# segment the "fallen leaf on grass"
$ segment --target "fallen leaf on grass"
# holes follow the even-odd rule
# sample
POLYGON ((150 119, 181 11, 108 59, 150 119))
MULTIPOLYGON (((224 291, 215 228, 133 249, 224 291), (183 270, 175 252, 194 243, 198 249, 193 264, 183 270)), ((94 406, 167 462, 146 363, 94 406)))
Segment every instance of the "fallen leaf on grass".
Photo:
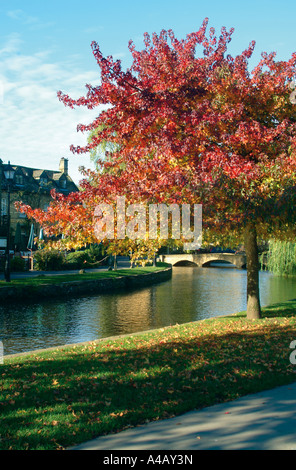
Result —
POLYGON ((123 412, 117 413, 112 412, 111 411, 110 416, 115 417, 121 417, 125 414, 123 412))

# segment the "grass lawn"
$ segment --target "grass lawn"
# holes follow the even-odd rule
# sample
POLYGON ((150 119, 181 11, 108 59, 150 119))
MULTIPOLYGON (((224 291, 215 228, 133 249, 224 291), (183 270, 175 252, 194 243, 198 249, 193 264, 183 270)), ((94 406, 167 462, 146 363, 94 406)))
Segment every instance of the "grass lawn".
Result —
POLYGON ((157 263, 157 267, 150 266, 134 268, 119 269, 115 271, 106 271, 108 270, 93 272, 85 272, 81 274, 64 273, 52 275, 48 274, 42 274, 35 277, 30 277, 30 276, 18 279, 13 279, 8 283, 4 280, 0 280, 0 287, 19 286, 37 286, 43 284, 55 284, 59 282, 65 282, 87 280, 93 280, 107 278, 112 278, 122 276, 131 276, 159 271, 160 269, 168 267, 169 265, 162 263, 157 263))
POLYGON ((63 449, 101 435, 116 432, 138 424, 169 417, 191 410, 235 399, 243 395, 296 381, 296 366, 290 363, 289 357, 292 351, 289 346, 292 340, 296 339, 296 300, 264 308, 262 320, 246 320, 245 313, 164 328, 150 332, 49 350, 4 359, 4 364, 0 366, 1 381, 0 388, 1 421, 0 428, 0 449, 26 449, 30 450, 63 449))

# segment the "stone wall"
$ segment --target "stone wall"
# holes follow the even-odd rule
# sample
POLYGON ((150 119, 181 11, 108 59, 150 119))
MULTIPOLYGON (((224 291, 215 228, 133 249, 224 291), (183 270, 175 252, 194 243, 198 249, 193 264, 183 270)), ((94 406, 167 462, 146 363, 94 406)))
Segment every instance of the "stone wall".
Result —
POLYGON ((83 280, 64 282, 58 282, 54 284, 46 284, 46 280, 37 286, 19 286, 5 285, 0 287, 0 302, 7 302, 29 300, 33 300, 37 302, 42 299, 61 298, 65 298, 83 295, 97 295, 116 290, 124 289, 124 290, 143 287, 156 283, 165 281, 171 278, 173 268, 169 267, 158 271, 138 275, 124 276, 119 276, 115 278, 103 278, 95 280, 83 280))

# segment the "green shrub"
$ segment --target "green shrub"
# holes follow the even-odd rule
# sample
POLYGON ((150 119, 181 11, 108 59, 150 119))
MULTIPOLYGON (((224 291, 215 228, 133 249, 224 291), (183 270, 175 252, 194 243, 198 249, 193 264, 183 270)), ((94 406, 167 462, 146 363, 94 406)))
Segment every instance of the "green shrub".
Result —
POLYGON ((91 245, 86 251, 88 252, 89 258, 91 262, 95 262, 102 259, 106 254, 105 251, 104 247, 102 245, 98 245, 94 244, 95 245, 91 245))
POLYGON ((78 262, 74 261, 65 261, 63 265, 63 270, 76 270, 81 269, 80 264, 78 262))
POLYGON ((50 270, 78 270, 83 268, 87 268, 100 266, 101 265, 97 262, 103 259, 103 254, 101 249, 98 245, 94 245, 87 249, 71 252, 65 255, 57 250, 39 250, 34 253, 34 269, 43 271, 50 270))
POLYGON ((50 250, 52 251, 44 250, 39 250, 34 253, 34 269, 39 270, 46 271, 55 270, 59 270, 63 269, 64 259, 64 255, 60 252, 56 250, 50 250))
POLYGON ((66 256, 66 264, 71 266, 71 269, 79 269, 83 267, 89 260, 89 256, 87 250, 83 251, 77 251, 69 253, 66 256))
MULTIPOLYGON (((23 258, 17 257, 15 258, 11 258, 10 261, 10 271, 17 272, 22 272, 26 270, 26 262, 23 258)), ((5 268, 5 260, 4 256, 0 258, 0 272, 4 272, 5 268)))
POLYGON ((79 269, 86 268, 95 267, 108 263, 107 262, 98 263, 104 258, 104 254, 100 246, 96 245, 91 245, 90 248, 69 253, 66 255, 64 269, 79 269))
POLYGON ((21 272, 25 271, 26 266, 26 262, 23 258, 19 257, 14 257, 16 258, 11 259, 10 265, 11 271, 17 272, 21 272))

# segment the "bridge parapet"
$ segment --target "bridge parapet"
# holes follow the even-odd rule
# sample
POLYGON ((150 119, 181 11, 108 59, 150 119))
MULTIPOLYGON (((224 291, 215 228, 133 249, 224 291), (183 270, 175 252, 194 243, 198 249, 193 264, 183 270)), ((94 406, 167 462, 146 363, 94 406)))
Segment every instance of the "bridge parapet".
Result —
POLYGON ((161 261, 174 265, 185 262, 195 265, 199 267, 205 266, 211 262, 220 261, 224 261, 232 264, 239 269, 243 269, 246 265, 246 254, 221 253, 199 253, 197 254, 169 254, 160 256, 161 261))

